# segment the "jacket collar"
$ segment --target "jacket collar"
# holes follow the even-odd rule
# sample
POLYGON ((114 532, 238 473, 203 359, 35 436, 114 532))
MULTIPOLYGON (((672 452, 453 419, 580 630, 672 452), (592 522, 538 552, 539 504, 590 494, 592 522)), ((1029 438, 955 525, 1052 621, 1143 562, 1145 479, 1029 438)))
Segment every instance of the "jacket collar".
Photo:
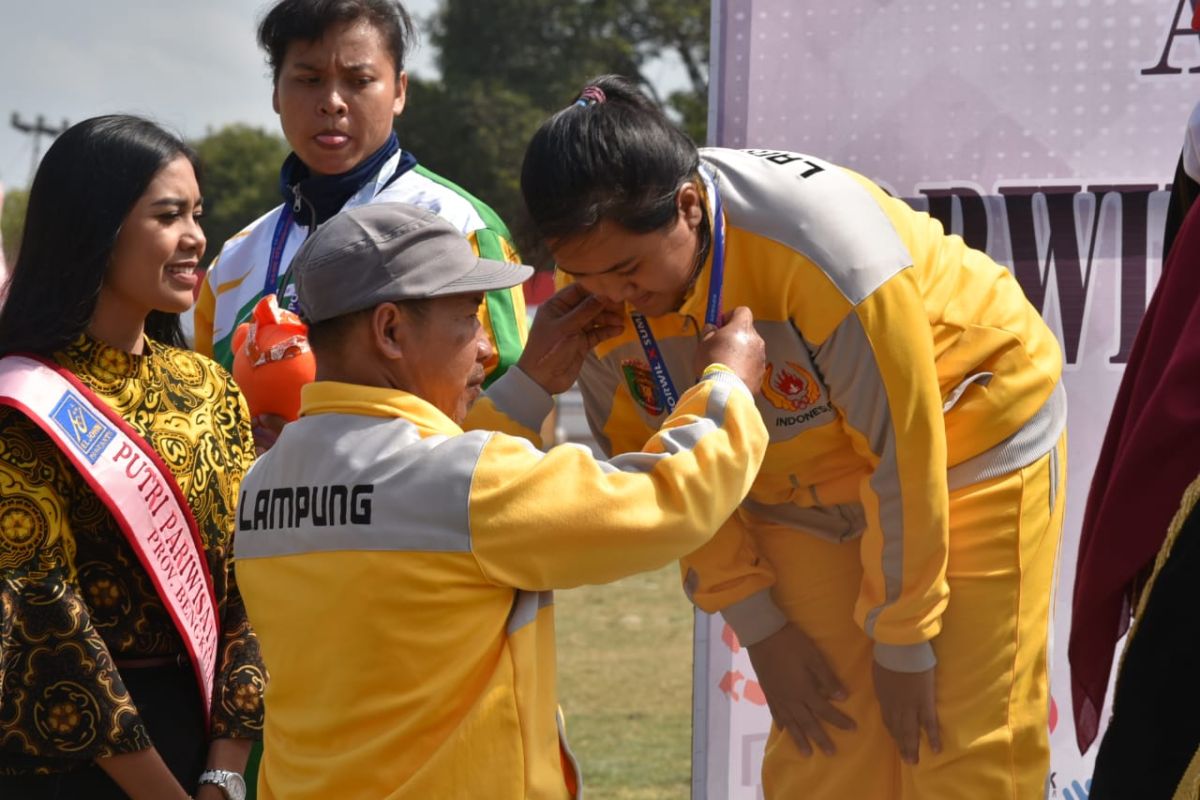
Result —
MULTIPOLYGON (((381 169, 400 149, 397 135, 393 132, 383 146, 350 171, 336 175, 312 175, 309 169, 294 152, 287 157, 281 169, 280 190, 285 202, 294 206, 299 203, 308 207, 309 214, 297 213, 297 220, 312 227, 323 223, 341 210, 352 197, 370 182, 376 179, 381 169)), ((416 165, 416 158, 406 152, 401 154, 401 158, 392 179, 416 165)))
POLYGON ((303 386, 301 392, 301 416, 311 416, 336 413, 387 418, 403 418, 427 432, 449 436, 463 434, 462 429, 439 409, 416 395, 399 389, 369 386, 332 381, 318 381, 303 386))

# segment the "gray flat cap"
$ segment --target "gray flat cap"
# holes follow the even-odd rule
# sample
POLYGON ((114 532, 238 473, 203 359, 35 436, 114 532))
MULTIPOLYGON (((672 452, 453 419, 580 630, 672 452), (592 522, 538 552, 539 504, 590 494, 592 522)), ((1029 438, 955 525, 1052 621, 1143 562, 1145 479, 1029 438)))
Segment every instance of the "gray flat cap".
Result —
POLYGON ((505 289, 521 284, 533 274, 532 267, 476 257, 465 235, 445 220, 417 206, 399 203, 381 203, 361 206, 337 214, 322 225, 304 242, 292 261, 301 314, 309 322, 319 322, 375 306, 379 303, 505 289))

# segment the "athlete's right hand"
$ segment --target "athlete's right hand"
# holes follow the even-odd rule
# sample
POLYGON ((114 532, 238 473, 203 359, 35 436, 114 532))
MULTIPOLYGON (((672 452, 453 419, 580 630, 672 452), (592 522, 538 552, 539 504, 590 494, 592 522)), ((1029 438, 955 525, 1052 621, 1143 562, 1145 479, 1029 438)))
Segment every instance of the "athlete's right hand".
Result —
POLYGON ((822 725, 826 723, 842 730, 853 730, 857 727, 854 721, 835 707, 831 702, 846 699, 847 692, 814 642, 800 629, 790 622, 774 634, 746 648, 776 726, 790 734, 802 754, 811 756, 813 743, 829 756, 835 752, 834 745, 822 725))
POLYGON ((766 367, 764 342, 753 326, 753 315, 747 307, 739 306, 727 315, 721 327, 706 325, 695 355, 694 367, 698 377, 709 366, 715 363, 723 364, 735 372, 755 395, 759 394, 766 367))

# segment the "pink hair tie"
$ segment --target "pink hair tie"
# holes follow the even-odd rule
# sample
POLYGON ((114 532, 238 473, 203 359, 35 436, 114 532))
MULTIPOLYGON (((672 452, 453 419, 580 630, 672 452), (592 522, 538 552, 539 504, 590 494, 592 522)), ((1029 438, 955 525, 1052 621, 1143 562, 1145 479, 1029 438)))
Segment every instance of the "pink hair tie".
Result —
POLYGON ((574 105, 586 107, 596 103, 602 103, 606 101, 606 94, 600 87, 592 85, 585 88, 580 94, 574 105))

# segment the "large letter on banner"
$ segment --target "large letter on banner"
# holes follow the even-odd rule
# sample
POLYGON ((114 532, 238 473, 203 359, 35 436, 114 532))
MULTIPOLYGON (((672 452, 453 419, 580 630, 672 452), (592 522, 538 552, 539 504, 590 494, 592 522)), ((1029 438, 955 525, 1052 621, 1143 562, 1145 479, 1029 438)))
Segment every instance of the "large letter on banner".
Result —
MULTIPOLYGON (((1064 800, 1086 800, 1092 755, 1079 756, 1072 721, 1066 642, 1082 510, 1122 370, 1159 270, 1168 185, 1179 156, 1188 114, 1200 96, 1200 37, 1182 27, 1190 7, 1181 0, 1112 3, 1095 0, 895 3, 774 0, 716 0, 713 5, 708 143, 733 148, 775 148, 810 153, 863 173, 1009 267, 1062 342, 1070 416, 1068 497, 1051 634, 1051 767, 1046 794, 1064 800)), ((760 768, 770 718, 744 649, 718 617, 696 616, 693 798, 757 798, 760 768)))
POLYGON ((39 358, 11 355, 0 359, 0 403, 17 409, 39 426, 55 443, 113 515, 148 574, 187 648, 201 693, 207 725, 211 711, 219 633, 216 600, 195 519, 173 476, 154 450, 126 422, 63 367, 39 358))

